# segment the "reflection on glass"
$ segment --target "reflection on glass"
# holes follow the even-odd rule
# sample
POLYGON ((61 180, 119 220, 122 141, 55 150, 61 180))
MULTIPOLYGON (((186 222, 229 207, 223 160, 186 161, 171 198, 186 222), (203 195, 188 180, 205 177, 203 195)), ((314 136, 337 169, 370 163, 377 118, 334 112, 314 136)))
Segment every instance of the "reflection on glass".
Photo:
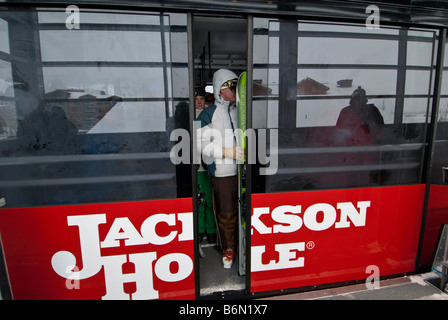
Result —
POLYGON ((323 189, 419 183, 421 176, 421 163, 427 119, 431 99, 434 32, 426 30, 404 30, 382 27, 378 30, 369 31, 365 26, 310 23, 298 23, 295 30, 287 22, 254 18, 254 45, 261 50, 254 50, 254 79, 258 76, 273 89, 269 97, 254 97, 253 110, 254 125, 260 128, 279 128, 279 169, 276 175, 257 179, 256 186, 260 192, 290 191, 308 189, 323 189), (368 127, 361 116, 342 125, 341 115, 346 115, 351 97, 359 86, 365 90, 367 99, 378 120, 374 136, 364 134, 368 127), (286 39, 297 36, 297 51, 292 50, 286 39), (358 138, 348 141, 347 132, 358 138), (296 74, 291 73, 296 68, 296 74))
POLYGON ((3 53, 0 64, 0 151, 3 156, 0 161, 0 192, 7 200, 7 206, 33 206, 38 205, 173 198, 191 196, 190 176, 175 166, 169 159, 169 123, 177 123, 173 117, 176 106, 188 102, 188 74, 186 14, 116 13, 98 10, 83 10, 79 29, 66 29, 66 10, 38 10, 4 12, 5 19, 0 21, 0 49, 3 53))

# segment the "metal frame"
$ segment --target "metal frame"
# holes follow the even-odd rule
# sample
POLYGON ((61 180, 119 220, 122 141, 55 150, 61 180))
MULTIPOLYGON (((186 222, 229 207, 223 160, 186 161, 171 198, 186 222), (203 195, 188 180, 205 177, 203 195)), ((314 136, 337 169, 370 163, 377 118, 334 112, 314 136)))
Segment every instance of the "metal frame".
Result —
MULTIPOLYGON (((188 32, 189 79, 190 85, 190 105, 194 105, 194 68, 193 57, 193 29, 194 17, 192 12, 189 12, 187 26, 188 32)), ((253 16, 250 15, 246 17, 247 25, 247 83, 253 83, 253 16)), ((200 295, 200 275, 199 266, 198 239, 196 236, 194 241, 195 263, 195 283, 196 281, 195 291, 196 299, 208 298, 200 295)), ((252 128, 252 102, 253 90, 252 86, 248 85, 246 90, 247 94, 247 104, 246 108, 247 116, 247 129, 252 128)), ((250 250, 246 249, 246 264, 245 285, 244 294, 250 294, 250 250)), ((192 166, 193 196, 193 211, 197 212, 197 170, 196 166, 192 166)), ((246 216, 246 248, 250 248, 251 213, 249 209, 245 214, 246 216)), ((251 208, 251 185, 249 182, 246 187, 246 208, 251 208)), ((248 181, 251 181, 252 171, 252 165, 248 164, 246 174, 248 181)), ((194 218, 194 234, 197 235, 198 225, 198 221, 194 218)), ((190 118, 195 119, 195 113, 194 108, 190 108, 190 118)), ((191 125, 191 132, 195 135, 194 127, 191 125)), ((195 148, 195 139, 193 138, 193 142, 191 148, 195 148)), ((240 296, 240 293, 235 294, 240 296)), ((233 296, 235 293, 231 293, 233 296)))
MULTIPOLYGON (((246 175, 247 181, 250 183, 246 183, 246 210, 245 214, 246 228, 246 275, 246 292, 249 293, 251 285, 251 244, 251 202, 252 186, 251 182, 252 180, 253 164, 247 164, 246 175)), ((253 84, 253 16, 249 15, 247 18, 247 84, 253 84)), ((246 109, 247 129, 251 129, 253 126, 253 85, 246 85, 247 98, 246 109)))
POLYGON ((424 234, 428 209, 431 182, 432 162, 434 156, 436 135, 437 131, 439 106, 440 100, 442 82, 445 47, 447 35, 447 28, 440 29, 437 53, 436 68, 434 86, 431 115, 431 122, 428 124, 429 128, 427 136, 427 146, 424 158, 426 162, 424 181, 425 185, 425 192, 423 210, 419 237, 419 241, 416 258, 416 270, 420 270, 420 259, 422 254, 424 234))
MULTIPOLYGON (((416 271, 419 267, 419 262, 421 253, 426 217, 429 198, 430 184, 430 173, 432 169, 432 159, 434 152, 437 124, 437 118, 441 93, 441 86, 443 70, 448 67, 443 68, 443 60, 447 33, 447 29, 443 26, 439 26, 440 36, 437 51, 437 59, 435 73, 434 91, 433 96, 431 123, 429 125, 429 132, 427 140, 428 145, 427 152, 425 156, 426 162, 426 172, 425 181, 426 185, 424 210, 422 218, 419 243, 416 262, 416 271)), ((190 105, 194 105, 194 79, 193 74, 194 68, 192 46, 192 33, 193 15, 192 11, 188 11, 187 33, 188 37, 188 55, 189 87, 190 96, 189 101, 190 105)), ((248 83, 252 82, 253 62, 253 15, 247 15, 248 35, 247 69, 248 73, 248 83)), ((279 5, 277 10, 267 8, 266 11, 254 11, 264 15, 267 12, 273 16, 279 15, 281 16, 294 15, 297 22, 299 10, 292 13, 285 10, 287 9, 279 5)), ((326 17, 310 16, 315 20, 330 21, 334 19, 336 21, 362 21, 358 18, 349 17, 341 15, 336 18, 330 15, 326 17)), ((248 128, 252 128, 252 87, 248 85, 248 95, 247 114, 248 128)), ((195 211, 197 207, 197 196, 195 192, 197 184, 196 170, 192 169, 193 197, 193 207, 195 211)), ((199 279, 197 243, 197 237, 194 241, 195 267, 195 278, 199 279)), ((250 262, 246 264, 246 293, 250 293, 250 262)), ((246 232, 250 235, 250 211, 246 213, 247 228, 246 232)), ((32 6, 64 6, 61 4, 46 3, 34 4, 32 6)), ((141 10, 147 10, 146 3, 136 1, 137 5, 141 10)), ((181 10, 185 12, 186 8, 180 4, 173 6, 173 10, 181 10)), ((251 184, 249 182, 247 191, 248 195, 248 209, 250 205, 251 184)), ((252 175, 253 165, 249 165, 247 173, 250 182, 252 175)), ((162 7, 166 10, 166 6, 162 6, 158 9, 157 5, 152 4, 151 10, 163 10, 162 7)), ((301 291, 308 290, 311 288, 295 288, 287 291, 301 291)), ((86 6, 98 7, 98 4, 90 4, 89 1, 83 1, 86 6)), ((195 287, 196 298, 199 298, 199 285, 195 287)), ((194 119, 194 109, 190 107, 190 118, 194 119)), ((250 248, 250 236, 246 236, 247 248, 250 248)), ((229 10, 227 5, 222 8, 222 1, 218 1, 223 11, 229 10)), ((21 5, 20 2, 9 3, 7 1, 4 5, 21 5)), ((251 8, 241 8, 235 12, 245 12, 251 8)), ((250 261, 250 250, 248 250, 246 256, 247 261, 250 261)), ((120 9, 120 5, 112 6, 106 5, 103 7, 110 7, 120 9)), ((425 12, 426 8, 417 8, 417 12, 425 12)), ((402 26, 410 23, 411 19, 403 21, 402 26)), ((326 6, 337 1, 325 1, 326 6)), ((195 221, 194 227, 195 233, 197 230, 197 222, 195 221)), ((218 6, 218 2, 211 1, 212 5, 218 6)), ((394 11, 397 7, 390 6, 390 11, 394 11)), ((429 26, 434 29, 434 25, 425 25, 423 22, 422 26, 429 26)), ((23 1, 23 5, 29 5, 28 1, 23 1)), ((191 133, 193 131, 192 124, 190 124, 191 133)), ((8 296, 3 293, 4 298, 8 296)), ((264 293, 260 295, 266 295, 269 293, 264 293)), ((393 24, 393 21, 386 21, 393 24)), ((333 284, 325 287, 337 285, 333 284)), ((198 6, 197 10, 201 10, 198 6)))
MULTIPOLYGON (((245 1, 219 0, 212 0, 199 2, 182 0, 162 0, 158 1, 144 0, 114 1, 107 3, 91 0, 81 0, 77 2, 78 6, 96 8, 100 6, 104 8, 121 9, 138 9, 175 10, 190 11, 193 6, 195 10, 212 12, 233 13, 237 12, 247 14, 273 14, 285 16, 300 16, 317 19, 324 17, 328 20, 342 21, 341 20, 365 21, 368 15, 365 10, 373 1, 363 0, 352 1, 336 0, 322 0, 317 2, 312 0, 275 0, 267 2, 262 0, 245 1)), ((373 3, 381 8, 381 22, 392 23, 399 21, 403 23, 424 24, 443 26, 448 26, 448 5, 440 1, 408 0, 398 0, 394 1, 382 0, 373 3)), ((54 7, 66 7, 74 3, 69 0, 52 1, 46 0, 42 0, 33 3, 33 6, 41 6, 50 5, 54 7)), ((4 4, 12 7, 29 6, 29 0, 5 0, 4 4)))
MULTIPOLYGON (((193 14, 189 11, 187 14, 187 34, 188 50, 189 96, 189 105, 193 107, 195 103, 194 92, 195 88, 194 83, 194 77, 193 40, 193 14)), ((194 236, 194 254, 195 286, 195 296, 197 300, 200 296, 199 256, 198 247, 199 244, 197 236, 194 236)), ((198 191, 197 172, 198 168, 194 165, 191 165, 193 208, 193 212, 197 212, 198 208, 198 197, 197 193, 198 191)), ((190 139, 191 150, 195 150, 196 146, 196 133, 192 121, 190 121, 190 131, 194 139, 190 139)), ((194 235, 198 235, 198 220, 193 217, 193 223, 194 235)), ((195 108, 189 107, 189 119, 195 119, 195 108)), ((193 162, 194 151, 191 155, 191 163, 193 162)))

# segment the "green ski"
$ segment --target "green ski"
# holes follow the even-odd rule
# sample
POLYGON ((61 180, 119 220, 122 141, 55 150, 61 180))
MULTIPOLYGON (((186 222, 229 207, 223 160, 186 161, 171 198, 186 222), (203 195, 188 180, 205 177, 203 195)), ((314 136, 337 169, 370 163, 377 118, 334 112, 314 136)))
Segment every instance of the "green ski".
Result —
MULTIPOLYGON (((238 164, 238 172, 239 182, 238 186, 239 196, 239 203, 238 210, 239 208, 238 239, 239 243, 238 250, 238 271, 240 275, 244 275, 246 272, 246 261, 245 257, 246 250, 245 246, 246 242, 246 222, 245 218, 246 208, 246 155, 243 164, 238 164)), ((238 137, 239 145, 246 150, 246 139, 245 139, 246 123, 246 72, 243 72, 239 77, 237 85, 237 89, 236 106, 238 111, 239 129, 240 136, 238 137)))

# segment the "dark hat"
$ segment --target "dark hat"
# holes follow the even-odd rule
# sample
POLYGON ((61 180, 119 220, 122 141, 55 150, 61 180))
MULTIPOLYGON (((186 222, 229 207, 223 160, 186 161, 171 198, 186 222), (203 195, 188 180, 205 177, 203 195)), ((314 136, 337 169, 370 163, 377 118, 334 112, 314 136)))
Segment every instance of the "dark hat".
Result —
POLYGON ((205 98, 206 93, 204 88, 202 87, 196 87, 195 90, 195 97, 198 96, 204 96, 205 98))
POLYGON ((359 86, 358 87, 356 90, 354 90, 351 96, 351 101, 359 103, 366 103, 367 101, 366 95, 366 91, 359 86))

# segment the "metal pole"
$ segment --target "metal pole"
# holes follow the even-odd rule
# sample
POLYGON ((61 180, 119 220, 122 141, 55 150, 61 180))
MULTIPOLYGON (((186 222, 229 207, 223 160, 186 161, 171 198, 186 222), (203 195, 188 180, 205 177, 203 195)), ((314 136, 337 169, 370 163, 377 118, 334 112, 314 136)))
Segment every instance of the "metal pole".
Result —
POLYGON ((442 82, 443 68, 445 49, 447 31, 444 27, 439 33, 439 37, 437 53, 437 61, 434 86, 433 102, 432 107, 430 128, 428 136, 428 148, 426 152, 426 156, 427 162, 426 161, 425 184, 426 184, 425 191, 424 201, 419 238, 419 242, 417 252, 415 270, 419 269, 426 223, 427 212, 429 200, 431 180, 432 162, 434 155, 435 144, 437 129, 439 105, 442 82))

